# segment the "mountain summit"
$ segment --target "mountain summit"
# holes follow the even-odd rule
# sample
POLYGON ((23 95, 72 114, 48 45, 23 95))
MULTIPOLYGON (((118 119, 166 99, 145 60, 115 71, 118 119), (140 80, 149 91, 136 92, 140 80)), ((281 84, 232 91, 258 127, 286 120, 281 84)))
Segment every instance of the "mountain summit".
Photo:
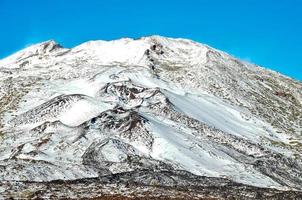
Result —
POLYGON ((28 47, 0 61, 0 163, 1 197, 32 198, 92 198, 109 195, 124 198, 136 197, 193 199, 208 198, 245 199, 262 198, 267 199, 302 198, 302 83, 273 71, 241 61, 223 52, 202 44, 184 39, 175 39, 158 36, 137 39, 124 38, 112 41, 90 41, 70 49, 65 48, 53 41, 48 41, 28 47))

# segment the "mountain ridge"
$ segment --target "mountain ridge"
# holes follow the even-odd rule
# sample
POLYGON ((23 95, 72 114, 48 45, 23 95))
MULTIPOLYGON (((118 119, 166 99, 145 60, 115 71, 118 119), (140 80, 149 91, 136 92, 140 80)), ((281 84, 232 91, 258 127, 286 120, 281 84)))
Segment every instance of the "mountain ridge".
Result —
POLYGON ((272 69, 261 66, 255 63, 252 63, 248 61, 243 60, 234 55, 231 54, 223 51, 211 46, 204 43, 194 41, 194 40, 190 39, 186 39, 178 37, 179 38, 170 37, 166 37, 158 35, 152 35, 150 36, 145 36, 138 38, 123 37, 123 38, 108 40, 89 40, 72 47, 68 48, 66 48, 54 39, 51 39, 34 44, 33 44, 10 55, 2 58, 1 57, 0 61, 6 60, 7 58, 20 52, 20 51, 29 50, 29 49, 34 47, 39 48, 41 48, 41 46, 49 44, 53 45, 57 45, 61 48, 68 49, 70 50, 80 46, 83 45, 91 44, 96 43, 108 43, 116 41, 124 41, 122 40, 129 41, 133 41, 142 39, 155 38, 169 38, 169 39, 186 41, 195 44, 204 46, 214 50, 215 51, 222 53, 228 56, 241 61, 242 62, 247 63, 256 67, 260 67, 268 71, 270 71, 277 74, 289 79, 291 79, 297 82, 301 83, 301 80, 299 80, 272 69))

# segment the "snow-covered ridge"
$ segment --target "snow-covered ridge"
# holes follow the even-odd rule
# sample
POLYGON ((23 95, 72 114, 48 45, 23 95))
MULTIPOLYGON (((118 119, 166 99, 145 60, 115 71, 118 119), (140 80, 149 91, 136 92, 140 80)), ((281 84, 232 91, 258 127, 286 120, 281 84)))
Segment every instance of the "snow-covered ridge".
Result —
POLYGON ((238 182, 263 187, 290 188, 301 189, 302 181, 301 176, 302 114, 302 84, 274 72, 241 61, 211 47, 188 40, 152 36, 134 40, 127 38, 111 41, 89 41, 71 49, 65 49, 52 40, 29 47, 7 58, 0 61, 0 114, 1 121, 0 158, 3 168, 0 172, 0 179, 32 181, 69 180, 101 176, 107 174, 133 171, 143 169, 174 170, 184 170, 199 176, 222 177, 238 182))

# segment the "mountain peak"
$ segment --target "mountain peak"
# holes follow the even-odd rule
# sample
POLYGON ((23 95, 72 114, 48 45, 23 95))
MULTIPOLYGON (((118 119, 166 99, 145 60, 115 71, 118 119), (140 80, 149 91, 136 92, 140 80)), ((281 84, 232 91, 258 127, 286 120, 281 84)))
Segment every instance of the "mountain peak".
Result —
POLYGON ((37 45, 41 46, 44 50, 48 49, 46 50, 51 51, 57 48, 63 48, 63 46, 62 46, 54 40, 48 40, 43 42, 37 45))
POLYGON ((61 52, 69 50, 64 48, 60 45, 60 44, 53 40, 48 40, 43 42, 31 45, 15 53, 10 56, 0 60, 0 67, 11 67, 13 63, 19 63, 23 65, 22 63, 28 63, 33 60, 37 59, 41 59, 44 56, 54 55, 61 52))

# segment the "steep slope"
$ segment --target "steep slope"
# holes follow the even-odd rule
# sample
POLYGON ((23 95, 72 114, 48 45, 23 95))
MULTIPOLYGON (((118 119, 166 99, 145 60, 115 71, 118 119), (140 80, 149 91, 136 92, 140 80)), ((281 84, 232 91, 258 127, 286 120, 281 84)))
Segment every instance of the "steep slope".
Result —
MULTIPOLYGON (((137 39, 123 39, 112 41, 91 41, 70 49, 63 48, 52 40, 29 47, 7 58, 0 61, 0 113, 1 123, 0 158, 1 162, 0 179, 8 182, 0 187, 5 188, 12 182, 37 182, 32 193, 48 181, 64 180, 69 181, 90 179, 97 184, 125 173, 133 173, 130 178, 137 179, 136 183, 151 193, 154 185, 180 188, 184 194, 188 194, 192 176, 208 178, 222 183, 229 180, 229 187, 235 189, 237 183, 249 185, 250 189, 241 198, 246 198, 250 193, 260 187, 295 190, 302 190, 301 136, 302 132, 302 84, 287 77, 251 64, 242 62, 224 53, 207 46, 188 40, 154 36, 137 39), (150 182, 143 182, 141 171, 151 175, 150 182), (179 179, 182 185, 169 184, 179 179), (164 176, 169 171, 170 176, 164 176)), ((204 194, 198 195, 202 186, 211 192, 211 184, 200 184, 194 186, 196 190, 196 198, 209 197, 204 194)), ((127 187, 133 196, 137 192, 137 187, 127 187)), ((114 194, 127 195, 120 191, 114 194)), ((278 190, 267 190, 273 194, 278 190)), ((265 195, 265 190, 261 190, 261 195, 265 195)), ((300 196, 300 192, 292 194, 300 196)))

